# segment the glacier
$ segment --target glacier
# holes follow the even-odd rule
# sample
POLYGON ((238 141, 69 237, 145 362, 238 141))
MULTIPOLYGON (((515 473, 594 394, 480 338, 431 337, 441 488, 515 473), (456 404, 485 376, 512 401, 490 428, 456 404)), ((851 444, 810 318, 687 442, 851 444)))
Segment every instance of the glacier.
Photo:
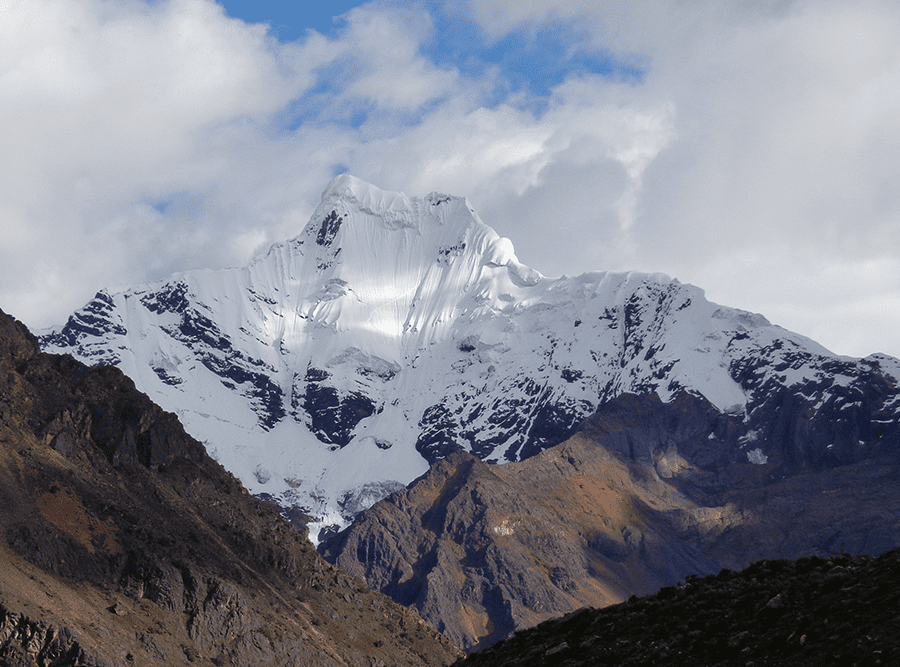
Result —
MULTIPOLYGON (((710 303, 699 288, 661 274, 605 271, 552 279, 518 261, 512 244, 484 223, 465 198, 434 193, 421 198, 385 191, 346 174, 331 181, 310 221, 297 237, 274 245, 243 268, 184 272, 116 294, 101 291, 62 326, 39 332, 44 351, 70 354, 89 364, 116 364, 156 403, 178 415, 187 430, 252 492, 309 515, 312 540, 323 527, 343 527, 361 510, 425 473, 432 462, 462 448, 493 464, 521 460, 567 439, 601 403, 623 393, 656 394, 665 402, 685 391, 702 396, 723 413, 744 415, 747 431, 760 428, 759 407, 773 387, 794 387, 814 408, 860 405, 874 373, 890 386, 878 408, 894 429, 900 400, 896 390, 900 361, 880 354, 859 360, 836 356, 813 341, 769 323, 763 316, 710 303)), ((733 461, 760 465, 781 460, 763 440, 749 452, 737 436, 723 446, 733 448, 733 461)), ((856 444, 876 436, 856 430, 846 436, 856 444)), ((829 449, 826 456, 849 456, 844 445, 829 449)))

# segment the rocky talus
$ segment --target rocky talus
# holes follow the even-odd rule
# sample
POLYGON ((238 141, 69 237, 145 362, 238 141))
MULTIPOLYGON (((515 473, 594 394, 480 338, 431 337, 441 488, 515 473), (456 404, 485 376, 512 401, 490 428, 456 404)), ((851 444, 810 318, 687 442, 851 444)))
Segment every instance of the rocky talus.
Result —
POLYGON ((824 558, 814 556, 795 560, 762 560, 739 572, 726 569, 703 578, 691 577, 650 597, 632 599, 606 609, 583 609, 522 632, 458 663, 456 667, 636 667, 665 665, 669 667, 820 667, 824 665, 855 667, 900 664, 900 550, 893 550, 878 557, 841 555, 824 558))
POLYGON ((844 465, 821 461, 817 456, 771 458, 766 463, 737 460, 721 440, 742 423, 743 415, 722 415, 701 397, 684 394, 667 404, 654 396, 622 395, 601 407, 574 438, 525 461, 493 467, 462 451, 447 457, 405 490, 396 493, 365 511, 349 529, 325 539, 320 549, 327 559, 411 608, 467 650, 482 648, 521 629, 586 606, 603 607, 671 585, 687 576, 743 568, 757 559, 880 553, 900 545, 900 497, 895 488, 900 475, 900 443, 895 435, 883 438, 879 447, 844 465))
POLYGON ((0 311, 0 664, 13 666, 138 665, 256 666, 297 665, 443 665, 455 661, 460 652, 415 615, 320 559, 304 535, 286 522, 275 507, 251 497, 235 478, 207 456, 202 445, 185 434, 175 416, 158 408, 115 367, 89 368, 67 357, 40 353, 35 339, 17 322, 0 311))

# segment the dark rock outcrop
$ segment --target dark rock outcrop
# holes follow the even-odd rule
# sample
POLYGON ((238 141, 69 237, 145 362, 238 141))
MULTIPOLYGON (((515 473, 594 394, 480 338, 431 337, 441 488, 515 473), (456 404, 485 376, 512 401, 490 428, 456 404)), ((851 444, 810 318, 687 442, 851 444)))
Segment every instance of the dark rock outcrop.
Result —
POLYGON ((175 415, 164 412, 136 390, 131 380, 113 367, 89 368, 67 357, 39 353, 36 340, 18 323, 0 312, 0 665, 128 665, 438 665, 453 662, 459 651, 412 613, 321 560, 303 534, 283 520, 276 507, 250 497, 238 481, 206 455, 203 446, 184 433, 175 415))
POLYGON ((86 654, 73 637, 71 631, 67 628, 60 629, 46 623, 33 620, 26 616, 10 611, 0 603, 0 663, 10 667, 37 665, 58 665, 89 666, 102 664, 86 654))

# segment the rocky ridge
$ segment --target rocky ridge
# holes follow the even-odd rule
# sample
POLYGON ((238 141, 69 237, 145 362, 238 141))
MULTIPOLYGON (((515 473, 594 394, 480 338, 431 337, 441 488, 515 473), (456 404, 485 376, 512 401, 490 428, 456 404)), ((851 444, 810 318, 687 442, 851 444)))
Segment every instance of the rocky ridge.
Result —
POLYGON ((900 545, 900 501, 895 484, 900 475, 900 435, 895 431, 844 464, 824 461, 814 452, 765 450, 770 454, 766 463, 734 461, 719 440, 742 427, 742 415, 723 415, 701 397, 683 394, 667 404, 657 397, 623 394, 604 404, 572 439, 521 462, 492 467, 464 451, 449 455, 406 490, 395 493, 362 513, 348 529, 325 539, 319 548, 327 559, 411 608, 467 650, 482 648, 516 631, 585 606, 603 607, 671 585, 687 576, 714 573, 724 567, 739 569, 758 559, 858 553, 877 554, 900 545))
POLYGON ((118 368, 89 368, 69 357, 40 353, 36 340, 16 321, 0 312, 0 663, 11 665, 217 665, 441 665, 454 661, 459 651, 407 609, 372 591, 319 558, 306 538, 280 516, 277 507, 252 498, 237 480, 206 454, 202 445, 184 432, 176 417, 151 403, 118 368))

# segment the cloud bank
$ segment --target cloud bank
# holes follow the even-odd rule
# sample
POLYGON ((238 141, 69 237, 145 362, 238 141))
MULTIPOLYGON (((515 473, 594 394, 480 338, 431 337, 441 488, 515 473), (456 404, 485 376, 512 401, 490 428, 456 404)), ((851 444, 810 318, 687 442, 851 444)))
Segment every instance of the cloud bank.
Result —
POLYGON ((704 288, 710 300, 755 311, 842 354, 900 353, 900 190, 893 182, 900 169, 900 7, 891 2, 700 2, 684 3, 572 1, 374 2, 345 13, 330 35, 309 31, 298 42, 280 43, 268 26, 235 20, 211 0, 13 0, 0 4, 0 187, 0 307, 36 328, 60 322, 101 288, 120 289, 181 270, 239 265, 270 244, 298 234, 331 176, 345 170, 385 188, 421 195, 434 190, 467 196, 485 221, 514 242, 520 259, 549 276, 607 269, 661 271, 704 288))

